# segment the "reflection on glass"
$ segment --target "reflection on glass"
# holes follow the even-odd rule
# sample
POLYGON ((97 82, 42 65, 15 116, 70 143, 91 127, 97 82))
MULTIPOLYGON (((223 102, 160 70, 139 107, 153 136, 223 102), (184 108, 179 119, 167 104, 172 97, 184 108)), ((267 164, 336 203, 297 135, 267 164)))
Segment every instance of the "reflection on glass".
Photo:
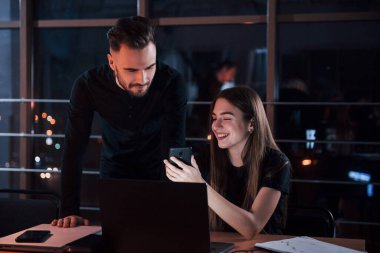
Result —
POLYGON ((19 98, 19 35, 18 30, 14 29, 0 29, 0 46, 1 50, 0 65, 0 94, 1 98, 19 98))
POLYGON ((135 15, 137 15, 137 1, 133 0, 114 0, 112 1, 96 0, 68 1, 56 0, 37 0, 32 2, 35 4, 36 16, 37 19, 87 19, 102 18, 100 19, 109 18, 117 18, 135 15))
POLYGON ((324 0, 302 1, 287 0, 278 1, 278 10, 280 14, 285 13, 322 13, 357 12, 374 12, 380 10, 380 3, 377 1, 366 1, 338 0, 324 0))
MULTIPOLYGON (((19 98, 19 37, 18 30, 14 29, 10 30, 6 29, 0 29, 0 46, 1 50, 0 65, 0 99, 9 98, 19 98)), ((20 104, 18 103, 0 102, 0 133, 8 134, 11 133, 18 133, 20 120, 19 116, 20 108, 20 104)), ((15 168, 19 167, 20 158, 19 153, 20 144, 19 137, 0 137, 0 145, 1 149, 0 156, 0 167, 5 168, 15 168)), ((15 3, 19 2, 10 0, 8 1, 0 0, 0 20, 19 18, 13 15, 15 3)), ((2 188, 10 188, 13 186, 11 180, 11 173, 7 172, 0 172, 0 184, 2 188)))
MULTIPOLYGON (((379 22, 347 22, 343 23, 289 24, 281 24, 279 33, 280 65, 279 102, 318 102, 341 103, 345 102, 364 103, 379 103, 380 99, 379 76, 375 73, 380 67, 377 57, 380 53, 379 45, 380 39, 376 34, 380 34, 379 22), (346 37, 355 38, 356 42, 348 41, 346 37)), ((305 129, 316 129, 316 140, 323 140, 332 141, 316 147, 324 147, 319 151, 337 155, 347 155, 357 152, 375 152, 379 150, 379 146, 353 145, 349 143, 335 143, 339 141, 380 141, 379 129, 380 131, 380 116, 377 116, 378 106, 341 104, 332 106, 318 105, 280 105, 277 109, 277 137, 283 139, 305 139, 304 133, 305 129)), ((298 144, 283 144, 292 147, 290 153, 304 152, 298 144)))
MULTIPOLYGON (((333 212, 334 216, 344 219, 367 220, 370 214, 364 214, 357 209, 356 199, 362 199, 360 206, 371 205, 380 197, 369 182, 380 182, 378 171, 380 145, 380 116, 378 103, 380 102, 380 77, 378 73, 380 66, 378 59, 380 52, 380 25, 378 21, 372 22, 306 23, 279 24, 278 38, 279 80, 279 100, 280 104, 276 105, 276 138, 280 140, 280 147, 293 163, 293 178, 297 179, 329 181, 324 184, 294 184, 292 190, 291 203, 301 203, 305 205, 317 205, 327 207, 333 212), (331 181, 365 182, 369 184, 347 184, 331 183, 331 181), (354 218, 346 214, 354 214, 354 218)), ((289 5, 294 2, 292 12, 298 10, 323 12, 317 6, 326 6, 333 7, 338 1, 301 1, 291 1, 280 1, 280 6, 289 5)), ((337 232, 344 234, 348 231, 341 227, 337 232)), ((358 1, 339 1, 353 3, 364 6, 358 1)), ((375 220, 379 219, 379 215, 372 216, 375 220)), ((325 12, 333 9, 323 8, 325 12)), ((347 3, 347 11, 351 4, 347 3)))
POLYGON ((0 0, 0 7, 1 5, 0 12, 0 21, 8 21, 15 20, 19 19, 19 1, 9 0, 0 0))
MULTIPOLYGON (((61 99, 69 99, 72 84, 79 75, 86 70, 107 62, 106 55, 109 49, 106 34, 108 28, 85 28, 75 29, 66 28, 62 29, 38 29, 35 38, 36 44, 34 62, 34 72, 35 80, 34 93, 36 98, 61 99)), ((54 107, 54 103, 48 106, 54 107)))
POLYGON ((237 0, 233 1, 227 0, 199 0, 195 1, 179 0, 166 0, 162 1, 149 1, 149 14, 154 17, 180 17, 203 16, 222 16, 251 15, 266 14, 267 5, 266 1, 256 0, 249 1, 245 0, 237 0))

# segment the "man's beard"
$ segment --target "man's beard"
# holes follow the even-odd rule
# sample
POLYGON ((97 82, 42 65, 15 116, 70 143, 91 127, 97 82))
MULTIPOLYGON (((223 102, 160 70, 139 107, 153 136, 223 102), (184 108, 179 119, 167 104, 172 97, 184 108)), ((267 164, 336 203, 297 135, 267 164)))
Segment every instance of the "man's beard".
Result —
POLYGON ((149 82, 148 82, 144 84, 133 83, 135 84, 129 84, 128 86, 129 90, 128 88, 126 91, 133 96, 137 97, 141 97, 145 95, 148 91, 148 88, 149 82), (131 92, 133 91, 133 87, 146 87, 146 89, 138 92, 131 92))
POLYGON ((124 91, 128 92, 131 96, 137 97, 141 97, 145 95, 147 92, 149 87, 148 87, 150 83, 148 82, 144 84, 134 83, 133 83, 126 85, 124 83, 120 82, 120 78, 118 76, 117 71, 114 72, 115 76, 115 80, 119 87, 121 87, 124 91), (145 86, 147 87, 144 91, 140 92, 132 92, 132 88, 135 87, 143 87, 145 86))

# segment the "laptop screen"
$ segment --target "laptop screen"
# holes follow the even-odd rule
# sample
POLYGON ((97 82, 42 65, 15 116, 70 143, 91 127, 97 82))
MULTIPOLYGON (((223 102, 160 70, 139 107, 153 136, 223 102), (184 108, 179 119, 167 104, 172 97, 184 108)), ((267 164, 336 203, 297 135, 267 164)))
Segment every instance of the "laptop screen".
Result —
POLYGON ((149 181, 139 181, 120 179, 99 179, 99 196, 103 236, 106 248, 113 252, 180 252, 185 253, 189 252, 210 253, 210 237, 208 219, 207 188, 205 184, 191 183, 180 183, 149 181))

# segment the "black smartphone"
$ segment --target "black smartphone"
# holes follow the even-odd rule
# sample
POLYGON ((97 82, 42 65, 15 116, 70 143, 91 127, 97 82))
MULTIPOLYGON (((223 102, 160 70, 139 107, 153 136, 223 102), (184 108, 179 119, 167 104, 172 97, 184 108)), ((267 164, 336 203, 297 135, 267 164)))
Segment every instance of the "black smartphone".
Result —
MULTIPOLYGON (((190 166, 191 162, 192 148, 190 147, 185 147, 183 148, 170 148, 169 153, 169 157, 171 157, 173 156, 177 158, 190 166)), ((169 159, 169 160, 173 165, 177 165, 176 164, 169 159)))
POLYGON ((46 241, 51 235, 51 234, 49 230, 27 230, 16 238, 15 241, 21 243, 41 243, 46 241))

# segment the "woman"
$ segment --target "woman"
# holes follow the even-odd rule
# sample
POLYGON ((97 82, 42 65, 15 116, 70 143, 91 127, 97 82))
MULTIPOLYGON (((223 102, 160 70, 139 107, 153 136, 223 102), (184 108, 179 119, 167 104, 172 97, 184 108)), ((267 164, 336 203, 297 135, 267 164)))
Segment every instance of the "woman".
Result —
MULTIPOLYGON (((229 226, 236 230, 247 239, 251 239, 260 232, 275 234, 281 234, 284 222, 286 207, 286 200, 289 190, 289 186, 291 166, 289 160, 279 149, 274 140, 267 120, 262 102, 258 95, 252 89, 245 87, 237 87, 224 90, 214 99, 211 108, 211 129, 213 133, 211 144, 211 155, 210 184, 207 184, 208 204, 211 210, 210 215, 210 224, 213 230, 222 231, 228 230, 229 226)), ((178 167, 171 165, 168 160, 164 160, 167 175, 170 180, 176 182, 191 182, 206 183, 193 156, 190 167, 174 157, 169 157, 178 167)))

